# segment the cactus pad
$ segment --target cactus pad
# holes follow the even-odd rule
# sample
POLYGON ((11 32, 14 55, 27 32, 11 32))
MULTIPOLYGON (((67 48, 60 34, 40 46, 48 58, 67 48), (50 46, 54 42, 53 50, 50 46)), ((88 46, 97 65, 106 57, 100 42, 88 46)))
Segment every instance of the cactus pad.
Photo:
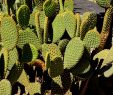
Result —
POLYGON ((82 17, 82 20, 80 28, 80 34, 82 41, 83 39, 84 38, 86 33, 90 30, 94 28, 96 26, 97 18, 97 14, 92 12, 85 12, 82 17))
POLYGON ((74 15, 73 12, 69 11, 66 11, 64 14, 64 21, 66 30, 70 37, 73 38, 75 36, 76 32, 76 20, 74 15))
POLYGON ((50 60, 50 54, 47 52, 45 57, 45 61, 46 69, 50 68, 51 61, 50 60))
POLYGON ((11 83, 6 79, 4 79, 0 81, 0 95, 11 95, 12 88, 11 83))
POLYGON ((93 30, 89 30, 86 34, 84 39, 83 40, 85 44, 86 47, 91 48, 97 48, 100 44, 100 36, 99 32, 95 29, 91 29, 93 30))
POLYGON ((61 53, 57 45, 53 43, 49 44, 43 44, 42 47, 42 54, 45 59, 45 57, 47 52, 50 53, 50 58, 51 60, 55 58, 53 57, 61 57, 61 53))
POLYGON ((69 69, 75 66, 79 61, 82 56, 84 51, 84 47, 83 43, 80 39, 79 37, 74 37, 68 44, 65 51, 64 60, 64 70, 65 68, 69 69))
POLYGON ((35 33, 30 30, 31 31, 25 30, 22 31, 21 29, 19 32, 19 37, 17 46, 22 49, 25 44, 27 44, 31 43, 32 44, 38 49, 40 48, 40 42, 36 35, 35 34, 35 33))
POLYGON ((57 3, 53 0, 46 0, 43 5, 43 9, 45 13, 46 16, 49 17, 53 16, 56 11, 57 3))
POLYGON ((56 42, 60 40, 60 39, 63 35, 65 31, 65 27, 64 18, 64 14, 62 13, 63 14, 58 14, 55 18, 52 24, 53 30, 53 42, 56 42))
POLYGON ((112 0, 96 0, 96 3, 100 6, 104 8, 109 8, 111 4, 112 0))
POLYGON ((61 57, 56 57, 51 61, 50 68, 48 70, 49 75, 53 78, 53 77, 57 77, 57 76, 62 74, 63 70, 63 61, 61 57))
POLYGON ((64 8, 65 10, 69 10, 73 12, 74 6, 74 1, 72 0, 65 0, 64 4, 64 8))
POLYGON ((28 6, 26 5, 21 5, 17 11, 16 16, 17 14, 17 20, 19 24, 23 29, 27 28, 27 27, 29 23, 30 15, 30 11, 28 6))
POLYGON ((12 18, 10 17, 3 17, 1 23, 1 32, 0 30, 1 37, 3 44, 3 46, 9 50, 15 47, 17 42, 18 36, 17 29, 16 28, 16 24, 12 18))

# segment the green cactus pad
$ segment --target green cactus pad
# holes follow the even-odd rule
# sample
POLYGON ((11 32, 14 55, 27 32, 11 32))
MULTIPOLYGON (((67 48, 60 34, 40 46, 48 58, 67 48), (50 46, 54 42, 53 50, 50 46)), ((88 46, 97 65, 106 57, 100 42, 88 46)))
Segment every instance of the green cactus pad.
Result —
POLYGON ((52 24, 53 30, 53 42, 56 42, 60 40, 60 39, 63 35, 65 31, 65 27, 64 18, 64 14, 62 13, 63 14, 58 14, 55 18, 52 24))
POLYGON ((104 8, 109 8, 112 2, 112 0, 96 0, 96 3, 100 6, 104 8))
POLYGON ((30 15, 29 24, 35 26, 35 12, 32 12, 30 15))
POLYGON ((12 85, 17 81, 21 74, 23 70, 23 64, 22 64, 18 62, 15 64, 14 65, 11 70, 7 78, 11 83, 12 85))
POLYGON ((69 41, 68 39, 64 39, 59 41, 58 46, 61 52, 65 51, 67 45, 69 41))
POLYGON ((26 5, 21 5, 17 11, 16 16, 17 14, 17 20, 20 26, 24 29, 28 27, 30 16, 30 11, 28 6, 26 5))
POLYGON ((113 62, 113 45, 110 49, 108 54, 106 58, 103 62, 103 64, 108 64, 113 62))
POLYGON ((100 62, 100 59, 105 59, 107 56, 109 52, 109 49, 105 49, 96 54, 93 58, 93 60, 97 60, 95 59, 98 58, 100 62))
POLYGON ((94 28, 96 26, 97 18, 97 14, 92 12, 85 12, 82 17, 82 20, 80 28, 80 36, 83 41, 83 37, 84 38, 86 33, 90 30, 94 28))
POLYGON ((75 16, 77 23, 76 36, 77 37, 81 36, 80 35, 80 28, 81 22, 81 18, 79 13, 76 13, 75 16))
POLYGON ((64 5, 64 9, 67 10, 72 11, 73 13, 74 5, 74 0, 65 0, 64 5))
POLYGON ((34 45, 37 49, 40 49, 40 42, 38 38, 37 37, 34 32, 31 31, 33 30, 27 31, 29 30, 20 30, 19 33, 19 37, 17 46, 22 49, 25 44, 29 44, 29 43, 34 45))
POLYGON ((46 69, 48 69, 49 68, 51 63, 50 58, 50 53, 47 52, 45 57, 45 61, 46 69))
POLYGON ((36 59, 37 59, 38 55, 38 53, 37 49, 34 45, 30 44, 25 44, 22 51, 23 52, 22 55, 22 62, 30 62, 36 59))
POLYGON ((0 95, 11 95, 12 87, 10 82, 6 79, 2 79, 0 82, 0 95))
POLYGON ((107 78, 111 77, 113 74, 113 63, 110 65, 112 65, 108 70, 104 72, 104 76, 107 78))
POLYGON ((53 78, 53 77, 57 77, 57 76, 62 74, 63 70, 63 61, 61 57, 56 57, 51 61, 50 68, 48 70, 49 75, 53 78))
POLYGON ((53 0, 46 0, 43 5, 43 9, 46 16, 49 17, 53 16, 56 11, 57 3, 53 0))
POLYGON ((35 95, 33 94, 39 93, 40 95, 41 91, 41 84, 37 82, 33 82, 35 83, 30 83, 26 88, 30 95, 35 95))
POLYGON ((73 38, 75 36, 76 32, 76 23, 75 14, 74 16, 73 12, 69 11, 66 11, 64 14, 64 21, 66 30, 70 37, 73 38))
POLYGON ((59 95, 63 95, 62 82, 60 74, 59 76, 52 78, 53 79, 51 83, 51 94, 59 95))
POLYGON ((1 37, 3 44, 4 47, 9 50, 15 47, 17 43, 18 35, 16 27, 16 23, 14 21, 11 17, 3 17, 1 21, 1 32, 0 30, 1 37))
POLYGON ((18 60, 18 53, 16 48, 13 49, 8 52, 9 57, 8 60, 8 68, 7 66, 8 70, 12 70, 11 69, 13 66, 18 60))
POLYGON ((97 48, 100 44, 100 42, 101 38, 100 40, 100 35, 98 31, 95 29, 91 29, 93 30, 89 30, 86 34, 84 39, 83 40, 85 44, 86 47, 91 48, 97 48))
POLYGON ((24 69, 23 70, 18 80, 17 81, 26 87, 30 84, 28 77, 24 69))
POLYGON ((73 75, 80 75, 85 74, 90 71, 91 67, 90 62, 90 55, 87 50, 84 50, 84 53, 77 65, 75 67, 71 68, 71 71, 73 75))
POLYGON ((43 44, 42 47, 42 54, 45 60, 45 57, 47 52, 50 53, 50 58, 51 60, 55 58, 53 57, 61 57, 61 53, 57 45, 53 43, 49 44, 43 44))
POLYGON ((79 61, 82 56, 84 51, 84 47, 83 43, 80 39, 79 37, 74 37, 68 44, 65 51, 64 60, 64 70, 65 68, 69 69, 75 66, 79 61))

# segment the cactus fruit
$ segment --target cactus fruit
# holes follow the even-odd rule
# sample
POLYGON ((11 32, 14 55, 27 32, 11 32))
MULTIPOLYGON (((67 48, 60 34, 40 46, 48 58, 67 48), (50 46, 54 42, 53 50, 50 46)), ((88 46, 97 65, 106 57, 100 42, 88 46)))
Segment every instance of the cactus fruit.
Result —
POLYGON ((28 27, 30 16, 30 11, 28 6, 26 5, 21 5, 17 11, 16 16, 17 16, 17 20, 20 26, 24 29, 26 29, 28 27))
POLYGON ((22 62, 30 62, 36 59, 37 59, 38 55, 38 53, 37 49, 34 45, 30 44, 25 44, 22 51, 23 52, 22 55, 22 62))
POLYGON ((10 71, 9 76, 8 74, 7 78, 11 83, 12 85, 17 81, 21 74, 23 70, 23 64, 18 62, 17 63, 16 62, 10 71))
POLYGON ((69 41, 68 39, 63 39, 59 41, 58 46, 61 52, 64 52, 69 41))
POLYGON ((18 53, 16 48, 13 49, 8 52, 8 57, 9 55, 8 60, 8 64, 7 69, 10 70, 11 70, 11 69, 13 66, 18 60, 18 53))
POLYGON ((75 37, 71 40, 70 41, 67 46, 65 51, 64 58, 64 70, 65 68, 69 69, 75 66, 79 61, 83 54, 84 50, 84 44, 80 39, 79 37, 75 37))
POLYGON ((73 12, 74 6, 74 1, 72 0, 65 0, 64 5, 64 9, 67 10, 68 10, 73 12))
POLYGON ((105 59, 107 56, 109 52, 109 49, 105 49, 101 51, 95 55, 94 54, 93 60, 97 60, 95 59, 98 58, 100 62, 100 59, 105 59))
POLYGON ((61 57, 61 53, 57 45, 53 43, 49 44, 43 44, 42 47, 42 54, 45 60, 45 57, 47 52, 50 53, 50 58, 51 60, 55 58, 53 57, 61 57))
POLYGON ((4 48, 8 49, 8 50, 12 49, 16 46, 18 37, 17 29, 16 28, 16 24, 12 18, 10 17, 3 17, 1 23, 1 32, 0 30, 1 37, 3 44, 4 48))
POLYGON ((64 14, 64 22, 66 30, 70 37, 73 38, 75 36, 76 32, 76 23, 75 14, 74 16, 73 12, 69 11, 66 11, 64 14))
POLYGON ((35 34, 35 33, 31 31, 33 30, 27 31, 29 30, 20 30, 19 33, 18 43, 17 46, 22 49, 25 44, 29 44, 29 43, 34 45, 37 49, 40 49, 40 44, 39 40, 35 34))
POLYGON ((86 33, 85 38, 83 40, 85 44, 86 47, 91 48, 97 48, 100 44, 100 35, 98 31, 97 31, 95 27, 94 29, 90 30, 86 33))
POLYGON ((0 95, 11 95, 12 87, 10 82, 6 79, 2 79, 0 82, 0 95))
POLYGON ((49 74, 52 78, 57 77, 57 76, 62 74, 63 70, 63 61, 61 57, 56 57, 51 61, 50 66, 48 69, 48 72, 49 74), (57 71, 57 69, 58 69, 58 70, 57 71))
POLYGON ((56 11, 57 3, 53 0, 46 0, 43 5, 43 9, 46 16, 49 17, 53 16, 56 11))
POLYGON ((52 24, 53 30, 53 42, 56 42, 60 40, 60 39, 63 35, 65 31, 65 27, 64 18, 64 14, 62 13, 59 14, 58 13, 54 20, 52 24))
POLYGON ((26 88, 26 89, 29 93, 31 95, 35 95, 36 93, 40 94, 41 92, 41 84, 37 82, 32 82, 34 83, 30 83, 26 88))
POLYGON ((113 1, 111 0, 96 0, 96 3, 100 6, 104 8, 109 8, 113 1))
POLYGON ((76 36, 76 37, 80 37, 80 28, 81 22, 81 18, 79 13, 76 13, 75 16, 77 23, 76 36))
POLYGON ((86 33, 90 30, 94 28, 96 26, 97 18, 97 14, 92 12, 85 12, 82 17, 82 21, 80 27, 80 36, 83 41, 83 37, 84 38, 86 33))

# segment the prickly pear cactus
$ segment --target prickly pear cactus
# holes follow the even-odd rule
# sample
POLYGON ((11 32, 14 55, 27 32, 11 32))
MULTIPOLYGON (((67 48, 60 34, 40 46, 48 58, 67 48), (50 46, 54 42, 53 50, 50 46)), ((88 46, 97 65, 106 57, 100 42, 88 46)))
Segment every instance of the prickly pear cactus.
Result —
POLYGON ((21 5, 18 10, 16 14, 17 16, 17 20, 20 26, 24 29, 26 29, 29 23, 30 15, 30 11, 28 6, 26 5, 21 5))
POLYGON ((57 3, 53 0, 46 0, 43 5, 43 9, 46 16, 49 17, 53 16, 56 11, 57 3))
POLYGON ((73 12, 69 11, 66 11, 64 14, 64 22, 66 30, 70 37, 73 38, 75 36, 76 32, 76 20, 74 15, 73 12))
POLYGON ((18 37, 17 29, 16 28, 16 24, 12 18, 10 17, 3 17, 1 21, 1 29, 0 33, 1 35, 1 39, 3 43, 4 48, 8 49, 8 50, 12 49, 16 46, 18 37))
POLYGON ((83 54, 84 50, 84 44, 80 39, 79 37, 73 37, 75 38, 71 39, 66 48, 64 56, 64 70, 65 68, 69 69, 75 66, 79 61, 83 54))
POLYGON ((45 58, 45 63, 46 69, 50 68, 51 61, 50 58, 50 53, 47 52, 45 58))
POLYGON ((73 12, 74 6, 74 1, 72 0, 65 0, 64 4, 64 8, 65 10, 69 10, 73 12))
POLYGON ((57 45, 53 43, 49 44, 43 44, 42 47, 42 54, 45 59, 45 57, 47 52, 50 53, 50 58, 51 60, 55 58, 53 57, 61 57, 61 53, 57 45))
POLYGON ((38 38, 37 37, 34 32, 31 31, 33 30, 20 30, 19 33, 18 43, 17 46, 22 49, 25 44, 29 44, 29 43, 33 44, 38 50, 40 47, 40 42, 38 38))
POLYGON ((50 68, 48 68, 48 72, 51 77, 54 78, 52 77, 57 77, 57 76, 62 74, 63 70, 63 61, 61 57, 55 57, 51 62, 50 64, 50 68), (58 70, 57 71, 57 69, 58 69, 58 70))
POLYGON ((109 8, 113 1, 111 0, 96 0, 96 3, 100 6, 104 8, 109 8))
POLYGON ((65 31, 65 27, 64 18, 64 14, 62 13, 59 14, 58 13, 54 20, 52 24, 53 30, 53 42, 56 42, 60 40, 60 39, 63 35, 65 31))
POLYGON ((100 44, 100 35, 98 31, 97 31, 95 27, 94 29, 90 30, 86 33, 85 38, 83 40, 85 44, 86 47, 91 48, 97 48, 100 44))
POLYGON ((83 41, 83 37, 84 38, 86 33, 90 30, 94 28, 96 26, 97 18, 97 14, 92 12, 85 12, 82 17, 82 21, 80 27, 80 36, 83 41))
POLYGON ((10 82, 6 79, 2 79, 0 82, 0 95, 11 95, 12 87, 10 82))

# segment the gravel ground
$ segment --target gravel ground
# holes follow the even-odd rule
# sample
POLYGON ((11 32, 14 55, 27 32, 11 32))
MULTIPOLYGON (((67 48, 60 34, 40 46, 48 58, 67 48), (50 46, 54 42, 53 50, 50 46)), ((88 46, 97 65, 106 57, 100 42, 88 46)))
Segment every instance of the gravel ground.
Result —
POLYGON ((74 12, 80 12, 78 13, 82 14, 87 11, 93 11, 97 13, 98 14, 105 11, 104 10, 104 9, 99 6, 95 3, 91 1, 85 0, 74 0, 75 4, 74 12))

